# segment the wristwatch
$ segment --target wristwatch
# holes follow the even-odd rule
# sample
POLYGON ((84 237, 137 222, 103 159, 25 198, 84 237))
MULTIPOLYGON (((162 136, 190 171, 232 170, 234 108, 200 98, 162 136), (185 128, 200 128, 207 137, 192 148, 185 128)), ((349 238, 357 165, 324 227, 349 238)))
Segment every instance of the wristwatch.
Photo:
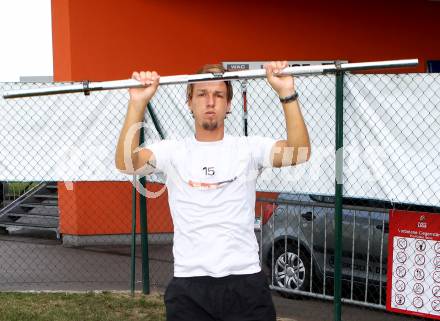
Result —
POLYGON ((281 103, 287 103, 297 100, 298 96, 298 93, 295 91, 292 95, 285 97, 279 97, 281 103))

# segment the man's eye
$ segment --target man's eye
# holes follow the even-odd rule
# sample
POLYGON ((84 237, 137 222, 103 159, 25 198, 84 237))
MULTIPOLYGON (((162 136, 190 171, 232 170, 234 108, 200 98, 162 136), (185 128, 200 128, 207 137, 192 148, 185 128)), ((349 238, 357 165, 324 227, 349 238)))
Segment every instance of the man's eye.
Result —
POLYGON ((201 96, 205 96, 205 93, 201 92, 203 93, 198 93, 198 96, 203 97, 201 96))

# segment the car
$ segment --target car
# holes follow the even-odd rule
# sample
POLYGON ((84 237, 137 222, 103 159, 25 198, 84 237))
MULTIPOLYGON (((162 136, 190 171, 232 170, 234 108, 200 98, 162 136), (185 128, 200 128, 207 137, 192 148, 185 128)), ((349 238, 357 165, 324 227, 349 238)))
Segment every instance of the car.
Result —
MULTIPOLYGON (((333 291, 331 286, 334 275, 334 248, 335 241, 334 230, 335 196, 289 193, 281 193, 272 201, 265 199, 257 199, 257 211, 260 215, 256 223, 256 231, 259 236, 262 266, 271 271, 271 284, 279 288, 293 290, 297 293, 316 293, 332 295, 333 291)), ((386 282, 388 247, 389 217, 389 209, 400 209, 440 213, 440 208, 402 203, 395 203, 385 200, 381 200, 344 197, 342 219, 342 282, 350 287, 346 296, 352 299, 357 296, 366 297, 369 288, 369 294, 379 298, 376 303, 384 304, 386 282)))

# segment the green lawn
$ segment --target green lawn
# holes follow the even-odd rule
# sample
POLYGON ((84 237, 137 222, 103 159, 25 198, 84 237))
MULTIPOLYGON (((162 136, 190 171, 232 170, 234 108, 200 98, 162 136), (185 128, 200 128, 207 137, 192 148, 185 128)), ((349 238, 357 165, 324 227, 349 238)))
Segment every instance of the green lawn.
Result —
POLYGON ((133 298, 129 294, 111 293, 89 293, 79 294, 73 293, 69 294, 61 293, 14 293, 0 292, 0 320, 15 321, 65 321, 69 320, 82 321, 102 321, 143 320, 154 321, 165 320, 165 310, 163 302, 163 297, 159 295, 150 295, 146 296, 137 294, 133 298))

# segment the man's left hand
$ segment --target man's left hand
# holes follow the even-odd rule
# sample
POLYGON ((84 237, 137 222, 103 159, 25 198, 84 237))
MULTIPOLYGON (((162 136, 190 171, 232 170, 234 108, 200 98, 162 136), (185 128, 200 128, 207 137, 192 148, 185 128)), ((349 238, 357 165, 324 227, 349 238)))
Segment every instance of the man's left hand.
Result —
POLYGON ((266 74, 268 82, 277 93, 281 97, 286 97, 292 95, 295 91, 295 87, 294 80, 293 76, 275 76, 281 71, 288 66, 287 61, 273 61, 264 65, 265 70, 266 68, 266 74))

